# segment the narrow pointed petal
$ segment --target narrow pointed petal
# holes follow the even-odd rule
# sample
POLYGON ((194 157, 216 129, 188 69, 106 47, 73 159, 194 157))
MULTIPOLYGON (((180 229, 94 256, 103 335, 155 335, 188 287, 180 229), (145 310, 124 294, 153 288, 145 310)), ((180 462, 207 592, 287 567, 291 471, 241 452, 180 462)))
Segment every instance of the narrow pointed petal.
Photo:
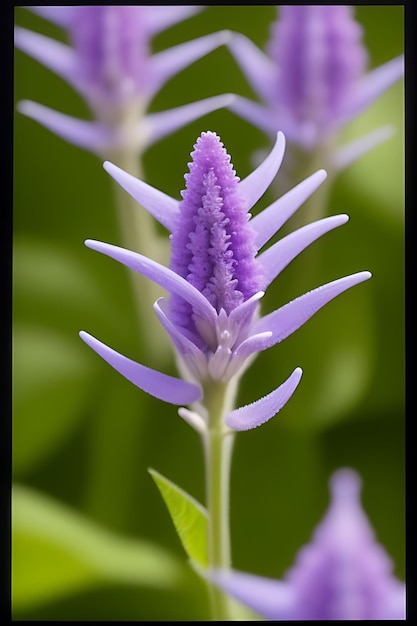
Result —
POLYGON ((200 434, 203 434, 207 432, 207 427, 205 422, 203 418, 197 413, 189 410, 181 406, 178 410, 178 415, 200 434))
POLYGON ((394 135, 394 127, 386 126, 378 129, 358 139, 351 142, 347 145, 337 150, 332 160, 332 165, 337 170, 342 170, 355 161, 360 157, 375 147, 381 144, 394 135))
POLYGON ((316 221, 303 227, 288 235, 270 247, 257 257, 262 266, 265 283, 264 290, 283 269, 299 254, 320 237, 331 230, 346 223, 349 219, 349 215, 341 214, 316 221))
POLYGON ((62 27, 67 28, 71 21, 75 7, 73 6, 25 6, 25 8, 42 17, 62 27))
POLYGON ((294 619, 296 601, 295 590, 287 583, 269 578, 244 573, 233 570, 229 571, 215 570, 208 575, 209 579, 220 587, 224 591, 243 603, 268 620, 289 620, 294 619))
POLYGON ((335 125, 339 127, 346 123, 358 115, 376 100, 379 96, 404 75, 404 56, 401 55, 368 73, 362 80, 357 89, 355 97, 349 101, 346 112, 339 117, 335 125))
POLYGON ((236 96, 228 108, 236 114, 261 130, 268 134, 275 134, 277 128, 283 129, 277 120, 273 112, 262 104, 250 100, 241 96, 236 96))
POLYGON ((195 61, 201 58, 213 50, 225 44, 230 37, 230 32, 225 30, 192 40, 155 54, 150 60, 150 72, 153 77, 153 94, 157 91, 174 75, 195 61))
POLYGON ((73 84, 74 71, 75 65, 75 53, 70 47, 60 42, 22 27, 15 27, 15 38, 14 40, 16 47, 32 57, 65 80, 73 84))
POLYGON ((230 362, 227 368, 227 374, 228 378, 234 376, 243 365, 248 358, 266 349, 267 343, 272 335, 270 331, 250 336, 240 344, 237 349, 234 350, 231 357, 230 362))
POLYGON ((98 123, 81 120, 64 114, 32 101, 25 100, 18 103, 17 108, 19 112, 36 121, 63 139, 82 148, 98 153, 110 146, 112 142, 112 138, 108 128, 98 123))
POLYGON ((255 402, 235 410, 228 414, 225 421, 228 426, 238 431, 243 431, 258 427, 276 415, 288 401, 293 394, 300 381, 302 374, 301 368, 296 368, 288 379, 274 391, 255 402))
POLYGON ((311 195, 327 177, 327 172, 324 170, 319 170, 293 188, 267 208, 253 218, 250 223, 257 233, 255 240, 256 244, 259 250, 282 226, 311 195))
POLYGON ((203 352, 186 336, 178 328, 168 317, 165 310, 167 302, 165 298, 159 298, 154 304, 154 308, 156 315, 170 337, 179 354, 183 359, 195 372, 197 378, 204 379, 207 373, 206 358, 203 352))
POLYGON ((250 174, 244 179, 239 182, 239 189, 246 199, 248 204, 248 209, 252 208, 265 192, 275 177, 279 169, 283 159, 285 150, 285 138, 282 132, 278 132, 275 144, 271 152, 259 166, 250 174))
POLYGON ((236 98, 231 94, 225 94, 209 98, 169 110, 151 114, 148 114, 145 118, 145 122, 148 127, 148 132, 146 140, 146 147, 153 144, 169 134, 175 131, 189 123, 215 110, 226 107, 236 98))
POLYGON ((85 245, 114 259, 133 270, 145 276, 171 293, 175 293, 191 304, 195 313, 201 316, 214 326, 217 318, 216 310, 209 303, 203 294, 202 294, 186 280, 168 268, 144 256, 129 250, 116 246, 98 241, 90 240, 86 240, 85 245))
POLYGON ((231 324, 235 324, 240 326, 244 326, 250 322, 254 316, 255 312, 259 305, 259 300, 265 295, 265 291, 259 291, 252 296, 247 300, 242 303, 232 310, 229 316, 229 320, 231 324))
POLYGON ((103 164, 104 169, 141 205, 166 228, 170 231, 173 229, 179 212, 179 202, 162 192, 126 172, 108 161, 103 164))
POLYGON ((255 334, 267 331, 271 331, 272 335, 270 340, 266 342, 266 347, 270 347, 282 341, 294 332, 313 316, 316 312, 333 299, 348 289, 368 279, 372 276, 370 272, 364 271, 331 282, 321 286, 297 298, 270 314, 264 317, 255 324, 253 328, 253 333, 255 334))
POLYGON ((146 29, 151 36, 164 30, 177 23, 202 11, 206 7, 200 6, 167 6, 144 6, 146 19, 144 20, 146 29))
POLYGON ((236 61, 240 66, 253 89, 262 99, 271 100, 271 92, 273 84, 276 82, 275 78, 277 70, 275 65, 264 52, 259 49, 250 39, 240 34, 234 33, 228 45, 229 48, 236 61))
POLYGON ((199 400, 202 396, 201 389, 196 385, 164 374, 146 367, 118 353, 84 331, 80 331, 80 335, 81 339, 117 371, 128 380, 147 393, 161 400, 175 405, 190 404, 199 400))

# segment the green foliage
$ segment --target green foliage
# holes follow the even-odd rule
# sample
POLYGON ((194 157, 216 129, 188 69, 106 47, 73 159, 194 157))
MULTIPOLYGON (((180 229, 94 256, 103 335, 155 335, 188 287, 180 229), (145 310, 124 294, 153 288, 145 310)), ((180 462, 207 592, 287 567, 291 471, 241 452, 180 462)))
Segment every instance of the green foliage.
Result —
POLYGON ((83 408, 88 397, 91 381, 91 369, 84 353, 83 346, 76 343, 65 335, 54 330, 15 323, 13 338, 14 363, 13 372, 13 464, 15 472, 20 473, 28 470, 40 460, 47 456, 71 433, 83 415, 83 408))
POLYGON ((179 559, 165 550, 146 541, 140 541, 119 536, 104 529, 73 510, 35 491, 21 485, 14 485, 12 496, 13 541, 12 596, 13 610, 17 611, 48 602, 83 589, 106 585, 116 582, 160 589, 181 589, 187 580, 185 567, 179 559))
POLYGON ((207 545, 206 541, 207 533, 207 513, 204 507, 198 503, 195 499, 169 480, 151 468, 149 471, 157 486, 166 504, 178 534, 185 549, 189 557, 199 565, 203 566, 207 566, 207 545))

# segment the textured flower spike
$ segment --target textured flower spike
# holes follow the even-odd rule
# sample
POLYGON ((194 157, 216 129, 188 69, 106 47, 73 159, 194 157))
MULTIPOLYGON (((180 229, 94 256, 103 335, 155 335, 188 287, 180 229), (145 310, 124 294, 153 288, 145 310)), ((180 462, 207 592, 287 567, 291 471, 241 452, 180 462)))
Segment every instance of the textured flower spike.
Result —
MULTIPOLYGON (((109 163, 104 166, 115 180, 171 232, 171 260, 169 269, 144 256, 113 245, 91 240, 86 241, 87 246, 105 254, 145 276, 168 291, 170 298, 160 298, 154 305, 156 314, 175 346, 183 380, 171 378, 127 359, 83 331, 80 336, 114 368, 136 385, 156 397, 175 404, 187 404, 199 401, 192 411, 181 409, 180 415, 198 428, 205 428, 207 396, 214 386, 223 388, 238 377, 257 353, 280 342, 300 327, 324 305, 347 289, 369 278, 370 272, 361 272, 332 282, 311 291, 264 317, 259 317, 259 302, 271 281, 303 250, 322 235, 347 221, 346 214, 323 219, 297 230, 260 253, 263 246, 325 179, 326 173, 320 169, 254 218, 248 212, 264 193, 277 173, 284 155, 285 139, 279 132, 274 148, 262 164, 241 182, 235 174, 228 155, 215 132, 204 132, 197 141, 181 202, 177 201, 109 163)), ((286 382, 265 397, 250 405, 228 412, 224 420, 232 430, 246 430, 257 426, 274 416, 292 395, 301 377, 301 368, 296 368, 286 382)))
POLYGON ((150 40, 158 32, 200 11, 204 7, 194 6, 58 6, 26 7, 67 30, 72 47, 21 27, 15 29, 15 45, 52 70, 77 90, 90 106, 95 119, 91 122, 74 118, 31 101, 23 101, 18 104, 19 111, 39 122, 69 142, 102 155, 109 154, 111 149, 141 151, 166 135, 205 114, 227 105, 233 98, 229 95, 216 96, 167 111, 144 115, 152 98, 171 77, 195 61, 226 42, 229 36, 227 31, 217 32, 179 45, 153 55, 150 52, 150 40))
MULTIPOLYGON (((266 54, 242 34, 235 34, 229 44, 231 51, 263 105, 239 96, 230 106, 233 111, 273 137, 277 130, 283 130, 289 143, 300 147, 307 153, 327 144, 342 127, 358 115, 404 74, 404 57, 400 56, 366 74, 367 53, 362 42, 362 27, 353 19, 353 7, 340 5, 334 6, 290 6, 279 6, 279 18, 272 25, 271 35, 266 54)), ((332 148, 325 165, 339 170, 391 135, 391 128, 383 127, 343 148, 332 148)))
POLYGON ((378 619, 385 620, 405 619, 405 585, 392 575, 392 563, 382 546, 375 541, 374 534, 360 503, 360 478, 352 469, 340 469, 331 478, 331 491, 332 499, 328 512, 314 533, 312 542, 300 550, 294 566, 281 581, 238 572, 216 572, 210 576, 224 590, 253 609, 268 620, 366 620, 378 619))

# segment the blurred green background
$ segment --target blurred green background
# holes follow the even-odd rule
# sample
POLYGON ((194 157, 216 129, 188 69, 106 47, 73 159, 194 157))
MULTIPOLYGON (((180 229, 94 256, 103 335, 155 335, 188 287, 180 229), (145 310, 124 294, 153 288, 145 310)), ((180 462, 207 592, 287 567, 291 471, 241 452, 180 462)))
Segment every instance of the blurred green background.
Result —
MULTIPOLYGON (((146 468, 154 467, 204 503, 204 480, 201 444, 195 432, 177 416, 175 408, 148 396, 123 379, 81 342, 77 331, 85 329, 124 354, 143 362, 127 269, 84 248, 86 237, 120 244, 110 179, 95 156, 68 144, 17 112, 14 126, 13 478, 13 619, 207 620, 206 589, 189 567, 164 504, 146 468)), ((327 214, 349 213, 351 222, 311 246, 275 282, 264 299, 265 313, 314 287, 353 272, 369 269, 374 278, 337 298, 285 342, 260 355, 243 379, 238 405, 255 400, 281 383, 297 365, 305 372, 297 392, 279 416, 261 428, 237 435, 231 479, 231 523, 234 567, 249 572, 278 577, 292 564, 297 551, 311 536, 328 503, 327 481, 333 470, 344 465, 358 469, 364 481, 363 502, 377 536, 394 561, 395 575, 405 578, 404 397, 404 178, 403 81, 399 81, 343 132, 346 141, 387 123, 395 126, 395 135, 338 176, 331 192, 327 214)), ((156 144, 144 154, 146 181, 178 199, 194 142, 204 129, 218 132, 241 179, 252 170, 252 153, 269 145, 265 135, 225 109, 210 114, 156 144)), ((226 48, 220 48, 171 79, 152 102, 152 112, 227 92, 255 97, 226 48)), ((208 6, 204 11, 158 35, 152 42, 155 51, 223 28, 243 32, 263 49, 276 11, 272 6, 208 6)), ((91 114, 79 96, 63 81, 20 51, 15 52, 15 100, 30 99, 87 120, 91 114)), ((403 52, 403 6, 357 6, 356 17, 363 25, 372 69, 403 52)), ((64 32, 19 6, 15 11, 15 23, 65 41, 64 32)), ((270 189, 254 210, 260 210, 276 198, 270 189)), ((173 359, 165 371, 175 374, 173 359)))

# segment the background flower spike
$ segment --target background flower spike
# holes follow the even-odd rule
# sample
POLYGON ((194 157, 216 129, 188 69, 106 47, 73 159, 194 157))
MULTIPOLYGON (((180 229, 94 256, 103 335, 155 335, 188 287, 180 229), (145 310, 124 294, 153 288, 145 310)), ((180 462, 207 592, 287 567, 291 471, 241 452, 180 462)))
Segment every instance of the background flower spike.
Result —
POLYGON ((358 474, 350 468, 342 468, 335 472, 330 480, 331 502, 326 514, 315 530, 311 542, 301 548, 291 569, 285 573, 282 581, 235 571, 229 572, 213 570, 208 573, 208 578, 234 597, 244 603, 268 620, 308 621, 345 620, 405 620, 405 585, 392 575, 392 563, 382 546, 375 541, 374 532, 360 502, 360 479, 358 474))

